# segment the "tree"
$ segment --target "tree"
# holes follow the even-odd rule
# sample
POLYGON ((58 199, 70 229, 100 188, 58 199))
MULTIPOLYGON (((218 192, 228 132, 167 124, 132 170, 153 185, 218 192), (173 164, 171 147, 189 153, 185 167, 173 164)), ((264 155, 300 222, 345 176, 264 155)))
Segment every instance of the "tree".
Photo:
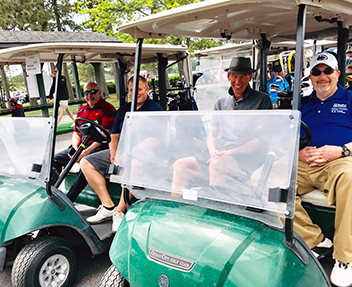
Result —
POLYGON ((2 0, 0 7, 0 27, 4 30, 46 30, 50 19, 52 15, 45 10, 45 0, 2 0))

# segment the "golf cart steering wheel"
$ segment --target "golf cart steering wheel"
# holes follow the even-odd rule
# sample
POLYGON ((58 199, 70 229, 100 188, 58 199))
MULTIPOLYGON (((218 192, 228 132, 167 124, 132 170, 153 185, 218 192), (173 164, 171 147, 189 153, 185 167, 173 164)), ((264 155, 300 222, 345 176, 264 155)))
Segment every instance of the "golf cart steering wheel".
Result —
POLYGON ((111 139, 109 132, 99 124, 95 121, 85 118, 77 118, 76 117, 75 122, 76 127, 81 134, 93 141, 103 144, 109 143, 111 139))
POLYGON ((300 150, 304 148, 309 145, 312 139, 312 134, 308 126, 302 121, 301 122, 301 127, 305 133, 305 135, 304 136, 300 136, 300 144, 299 148, 300 150))

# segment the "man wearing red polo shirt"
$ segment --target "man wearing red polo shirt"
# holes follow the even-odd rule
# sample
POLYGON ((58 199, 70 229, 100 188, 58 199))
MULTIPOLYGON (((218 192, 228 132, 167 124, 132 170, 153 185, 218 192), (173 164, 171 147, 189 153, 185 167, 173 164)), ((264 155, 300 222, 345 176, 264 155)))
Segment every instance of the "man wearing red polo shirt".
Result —
MULTIPOLYGON (((87 103, 78 110, 77 117, 86 118, 97 122, 109 132, 110 132, 116 115, 116 109, 109 103, 104 100, 101 96, 101 92, 97 84, 93 82, 88 82, 83 89, 84 96, 87 103)), ((60 174, 62 170, 67 164, 71 157, 69 154, 71 148, 77 150, 79 146, 84 139, 83 135, 75 127, 73 133, 70 146, 66 149, 60 152, 55 155, 53 165, 57 170, 58 174, 60 174)), ((83 151, 77 160, 78 162, 85 156, 91 153, 108 148, 108 144, 102 144, 95 142, 89 142, 87 146, 83 151)), ((82 189, 86 186, 87 182, 82 172, 80 172, 75 182, 68 193, 69 199, 71 191, 75 189, 82 189)))

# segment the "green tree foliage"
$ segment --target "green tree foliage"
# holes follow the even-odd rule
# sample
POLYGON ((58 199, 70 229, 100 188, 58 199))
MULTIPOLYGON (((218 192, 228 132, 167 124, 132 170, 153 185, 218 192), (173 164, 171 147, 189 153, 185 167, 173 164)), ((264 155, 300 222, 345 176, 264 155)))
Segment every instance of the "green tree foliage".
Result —
POLYGON ((49 12, 48 14, 45 9, 45 1, 41 0, 1 0, 0 11, 0 27, 4 30, 42 30, 46 30, 51 16, 49 12))
POLYGON ((1 16, 0 19, 0 27, 4 30, 23 30, 46 31, 60 31, 81 29, 81 27, 73 21, 74 12, 73 9, 74 4, 71 4, 70 0, 1 0, 0 9, 1 16))
MULTIPOLYGON (((165 10, 201 1, 199 0, 167 0, 163 1, 155 0, 90 0, 84 1, 82 0, 77 2, 75 11, 80 14, 85 14, 89 17, 82 25, 85 27, 112 37, 117 37, 124 42, 135 42, 135 39, 132 39, 130 35, 120 33, 115 31, 114 28, 122 24, 165 10)), ((176 45, 185 44, 189 47, 190 52, 196 50, 219 46, 223 44, 222 40, 197 39, 191 40, 185 38, 171 37, 166 37, 163 39, 148 39, 144 41, 145 43, 158 44, 172 44, 176 45)))

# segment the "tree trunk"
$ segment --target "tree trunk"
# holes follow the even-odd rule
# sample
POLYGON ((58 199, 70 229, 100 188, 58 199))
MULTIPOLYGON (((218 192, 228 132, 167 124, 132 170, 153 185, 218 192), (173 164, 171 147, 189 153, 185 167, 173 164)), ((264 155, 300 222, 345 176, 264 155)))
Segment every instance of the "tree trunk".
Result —
POLYGON ((69 76, 68 70, 67 63, 63 63, 63 75, 65 76, 66 80, 67 87, 69 95, 69 100, 72 101, 74 100, 74 95, 71 82, 69 76))
POLYGON ((7 108, 10 109, 11 109, 10 99, 11 99, 10 93, 5 71, 3 65, 0 65, 0 71, 1 77, 3 84, 7 101, 7 108))

